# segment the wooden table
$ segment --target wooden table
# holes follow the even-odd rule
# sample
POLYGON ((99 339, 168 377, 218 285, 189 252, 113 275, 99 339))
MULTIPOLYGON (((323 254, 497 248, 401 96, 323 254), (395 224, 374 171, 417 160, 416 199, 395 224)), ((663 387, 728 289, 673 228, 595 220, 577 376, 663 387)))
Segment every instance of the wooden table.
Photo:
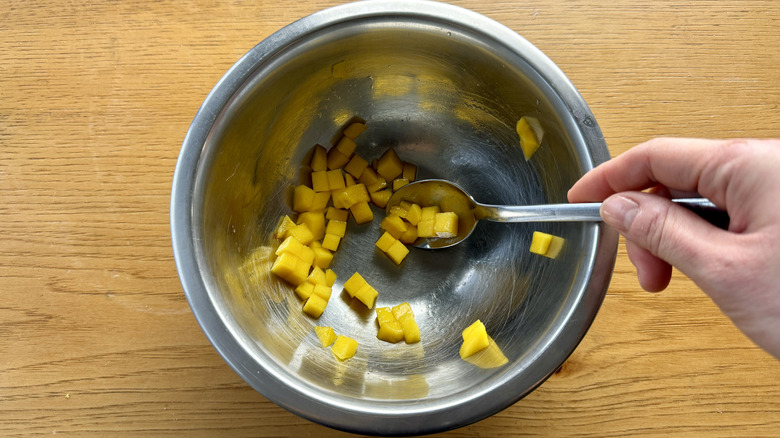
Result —
MULTIPOLYGON (((199 329, 184 297, 172 257, 168 216, 171 178, 182 139, 199 105, 224 72, 253 45, 290 22, 340 1, 198 1, 0 1, 0 436, 65 433, 77 435, 339 436, 344 434, 308 422, 280 408, 249 388, 222 360, 199 329)), ((637 143, 655 136, 780 137, 780 4, 774 0, 726 1, 551 0, 528 2, 511 0, 453 1, 498 20, 530 40, 562 68, 589 103, 615 156, 637 143)), ((542 435, 550 436, 780 436, 780 363, 751 344, 688 279, 676 274, 670 289, 658 295, 642 292, 621 243, 615 274, 605 303, 589 334, 561 370, 528 397, 493 417, 444 435, 453 436, 542 435)))

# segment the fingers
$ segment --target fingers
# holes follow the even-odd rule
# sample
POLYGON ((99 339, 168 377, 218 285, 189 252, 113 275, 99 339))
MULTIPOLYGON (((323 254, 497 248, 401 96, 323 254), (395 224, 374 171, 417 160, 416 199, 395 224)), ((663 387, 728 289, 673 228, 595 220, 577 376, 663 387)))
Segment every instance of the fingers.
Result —
POLYGON ((705 196, 712 196, 701 192, 701 183, 702 176, 712 178, 713 169, 720 169, 722 162, 727 162, 731 154, 715 153, 715 148, 723 148, 729 145, 729 141, 697 139, 677 139, 659 138, 640 144, 617 157, 599 166, 579 180, 568 192, 569 202, 593 202, 602 201, 612 194, 632 190, 642 190, 660 184, 676 190, 699 193, 705 196))
POLYGON ((660 196, 639 192, 624 192, 607 198, 601 208, 601 214, 604 221, 624 235, 627 241, 632 242, 630 252, 631 261, 637 266, 640 282, 643 288, 650 291, 662 290, 668 283, 671 273, 670 263, 692 278, 702 278, 711 267, 708 262, 712 255, 725 250, 722 244, 728 233, 710 225, 690 211, 660 196))
POLYGON ((672 270, 672 266, 668 263, 655 256, 647 250, 637 245, 631 241, 626 241, 626 248, 629 259, 636 268, 640 286, 645 290, 649 292, 659 292, 663 290, 668 286, 671 279, 672 270))

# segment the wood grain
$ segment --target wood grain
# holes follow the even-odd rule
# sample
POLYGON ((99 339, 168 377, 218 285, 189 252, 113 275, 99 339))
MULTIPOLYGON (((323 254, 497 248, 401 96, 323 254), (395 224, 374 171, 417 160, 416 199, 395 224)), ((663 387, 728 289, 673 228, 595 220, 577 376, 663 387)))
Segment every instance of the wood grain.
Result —
MULTIPOLYGON (((2 1, 0 10, 0 436, 66 433, 74 435, 343 436, 280 409, 244 384, 211 347, 192 316, 180 286, 172 258, 168 214, 171 179, 181 141, 203 98, 226 70, 253 45, 288 23, 339 1, 68 1, 2 1)), ((478 11, 507 25, 543 50, 571 78, 593 110, 614 155, 654 136, 780 137, 780 4, 773 0, 715 1, 549 0, 545 1, 467 0, 451 2, 478 11)), ((443 434, 452 437, 491 436, 780 436, 780 364, 750 343, 689 280, 676 273, 670 289, 660 294, 642 293, 621 244, 613 282, 599 316, 584 341, 558 373, 518 404, 477 424, 443 434)))

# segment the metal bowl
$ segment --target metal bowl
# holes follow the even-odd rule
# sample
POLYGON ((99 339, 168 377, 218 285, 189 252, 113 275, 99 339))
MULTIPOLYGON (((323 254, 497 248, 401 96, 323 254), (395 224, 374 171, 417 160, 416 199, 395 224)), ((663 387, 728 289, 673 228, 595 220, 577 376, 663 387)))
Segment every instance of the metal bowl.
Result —
POLYGON ((383 211, 375 209, 376 220, 368 225, 351 224, 331 267, 339 276, 326 311, 318 321, 305 316, 291 289, 262 269, 246 269, 247 260, 273 246, 272 232, 280 216, 290 213, 291 188, 298 183, 300 170, 314 144, 330 145, 336 132, 355 115, 366 120, 368 129, 358 140, 358 152, 370 160, 392 146, 403 159, 419 165, 419 177, 454 180, 482 202, 516 204, 566 201, 566 191, 580 176, 609 156, 596 121, 575 88, 545 55, 511 30, 478 14, 451 5, 420 1, 377 1, 348 4, 316 13, 280 30, 253 48, 229 70, 202 104, 185 138, 175 172, 171 205, 173 249, 182 284, 195 316, 215 348, 248 384, 277 404, 309 420, 339 429, 368 434, 417 435, 455 428, 483 419, 513 404, 548 378, 569 356, 586 333, 604 297, 614 263, 618 235, 598 224, 509 224, 481 223, 467 242, 444 251, 413 250, 399 267, 374 248, 383 211), (340 291, 344 281, 357 270, 379 291, 378 306, 411 302, 423 337, 419 344, 390 344, 377 340, 374 313, 354 304, 340 291), (462 330, 476 319, 482 320, 508 363, 498 366, 467 362, 458 356, 462 330), (312 326, 326 325, 359 341, 358 355, 342 364, 319 345, 312 326), (541 149, 526 162, 513 125, 523 114, 538 118, 546 131, 541 149), (556 260, 538 256, 527 251, 534 229, 565 237, 565 247, 556 260))

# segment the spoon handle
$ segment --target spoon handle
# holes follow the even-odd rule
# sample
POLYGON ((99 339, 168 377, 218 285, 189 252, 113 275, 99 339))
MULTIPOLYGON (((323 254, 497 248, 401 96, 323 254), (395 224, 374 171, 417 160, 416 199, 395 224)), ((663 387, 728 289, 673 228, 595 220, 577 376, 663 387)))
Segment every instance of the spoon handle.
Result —
MULTIPOLYGON (((479 213, 479 219, 501 222, 569 222, 578 221, 593 222, 602 220, 599 211, 602 203, 577 203, 573 204, 555 204, 520 206, 482 205, 478 207, 479 213)), ((728 216, 726 212, 718 208, 710 200, 702 198, 687 198, 683 199, 673 199, 672 201, 687 208, 714 225, 724 229, 728 228, 728 216)))

